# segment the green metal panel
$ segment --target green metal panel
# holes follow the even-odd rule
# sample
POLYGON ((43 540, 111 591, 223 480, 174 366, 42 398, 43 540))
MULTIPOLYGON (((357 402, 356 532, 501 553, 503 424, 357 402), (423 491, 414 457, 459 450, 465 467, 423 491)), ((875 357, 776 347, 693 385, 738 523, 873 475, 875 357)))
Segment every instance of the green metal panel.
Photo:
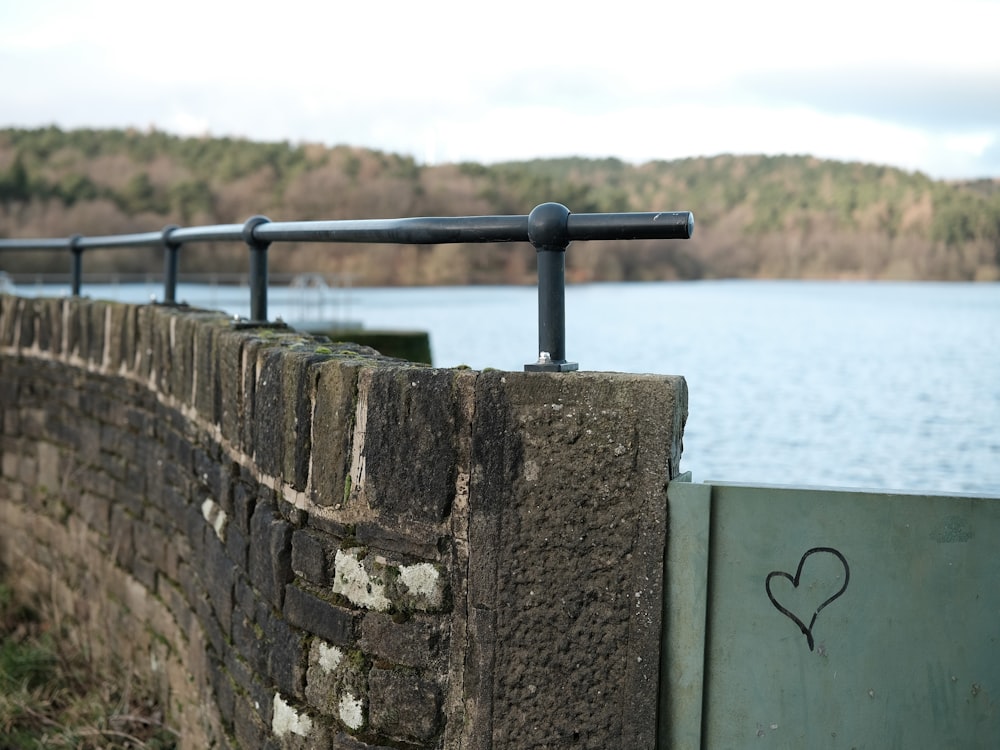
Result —
MULTIPOLYGON (((679 712, 690 711, 689 686, 671 694, 671 681, 678 677, 665 669, 662 747, 742 748, 751 745, 774 748, 1000 748, 1000 585, 1000 499, 909 495, 789 488, 706 485, 708 491, 672 484, 669 495, 672 517, 709 516, 707 615, 704 620, 704 675, 700 742, 676 735, 669 725, 686 726, 679 712)), ((693 653, 697 626, 668 616, 665 652, 693 653)), ((693 603, 671 598, 683 588, 668 589, 667 611, 693 603)), ((685 527, 671 528, 670 546, 686 544, 675 536, 685 527)), ((667 565, 685 565, 671 556, 667 565)))
POLYGON ((665 571, 665 607, 663 615, 665 637, 661 651, 661 677, 660 706, 660 746, 668 748, 697 748, 701 732, 709 550, 709 513, 711 490, 710 485, 690 483, 690 473, 680 480, 676 480, 668 487, 669 511, 669 537, 665 571))

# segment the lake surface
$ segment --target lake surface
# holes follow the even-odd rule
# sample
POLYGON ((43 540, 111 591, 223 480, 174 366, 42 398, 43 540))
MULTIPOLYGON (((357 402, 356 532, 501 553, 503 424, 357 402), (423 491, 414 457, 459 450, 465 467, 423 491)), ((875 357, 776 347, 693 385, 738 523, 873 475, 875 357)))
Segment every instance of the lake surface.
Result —
MULTIPOLYGON (((682 470, 693 472, 695 482, 710 480, 1000 495, 1000 284, 732 281, 578 285, 566 288, 567 357, 582 369, 683 375, 689 384, 690 402, 682 470)), ((366 327, 429 330, 435 365, 519 370, 537 358, 537 295, 531 287, 461 287, 457 288, 355 289, 330 294, 323 304, 299 290, 271 289, 269 295, 271 317, 357 319, 366 327)), ((178 299, 247 316, 250 298, 247 290, 180 285, 178 299)), ((163 293, 159 286, 85 287, 86 295, 143 301, 163 293)))

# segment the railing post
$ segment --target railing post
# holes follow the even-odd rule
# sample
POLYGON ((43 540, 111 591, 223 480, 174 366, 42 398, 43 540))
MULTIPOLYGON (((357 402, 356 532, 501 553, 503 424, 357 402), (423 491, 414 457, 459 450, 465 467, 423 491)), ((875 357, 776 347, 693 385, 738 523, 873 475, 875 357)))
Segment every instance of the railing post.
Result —
POLYGON ((68 243, 69 249, 71 253, 71 290, 72 296, 77 297, 81 296, 82 280, 82 258, 83 250, 79 245, 82 235, 76 234, 70 237, 68 243))
POLYGON ((164 303, 170 305, 176 304, 176 292, 178 277, 179 253, 181 245, 170 240, 170 234, 179 227, 171 223, 162 229, 162 242, 164 250, 164 303))
POLYGON ((537 251, 538 297, 538 361, 524 365, 525 371, 538 372, 562 372, 578 370, 578 364, 565 360, 565 252, 569 244, 568 223, 569 209, 558 203, 544 203, 532 210, 528 217, 528 238, 537 251))
POLYGON ((250 267, 249 278, 251 297, 251 323, 267 323, 267 296, 268 276, 267 251, 270 243, 258 241, 254 237, 254 229, 262 224, 271 222, 266 216, 256 215, 248 219, 243 227, 242 236, 250 251, 250 267))

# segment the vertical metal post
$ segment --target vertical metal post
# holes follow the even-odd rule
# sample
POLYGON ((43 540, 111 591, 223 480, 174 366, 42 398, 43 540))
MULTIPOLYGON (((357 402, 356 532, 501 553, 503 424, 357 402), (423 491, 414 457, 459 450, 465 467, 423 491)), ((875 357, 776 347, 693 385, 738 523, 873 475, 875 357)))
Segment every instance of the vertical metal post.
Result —
POLYGON ((164 249, 164 303, 170 305, 176 304, 176 290, 177 286, 180 244, 171 242, 170 235, 179 226, 171 224, 166 226, 162 231, 162 242, 164 249))
POLYGON ((528 216, 528 237, 537 252, 538 280, 538 361, 524 365, 525 372, 564 372, 577 370, 579 364, 565 360, 565 252, 569 244, 568 223, 570 212, 565 206, 557 203, 545 203, 536 207, 528 216))
POLYGON ((250 251, 250 263, 249 276, 251 299, 251 313, 250 317, 252 323, 267 323, 267 292, 268 280, 267 251, 270 243, 258 241, 254 237, 254 228, 271 221, 266 217, 258 215, 248 219, 243 227, 242 236, 250 251))
POLYGON ((69 247, 71 254, 71 292, 72 296, 77 297, 81 296, 82 280, 82 257, 83 249, 78 245, 83 235, 75 234, 69 238, 69 247))

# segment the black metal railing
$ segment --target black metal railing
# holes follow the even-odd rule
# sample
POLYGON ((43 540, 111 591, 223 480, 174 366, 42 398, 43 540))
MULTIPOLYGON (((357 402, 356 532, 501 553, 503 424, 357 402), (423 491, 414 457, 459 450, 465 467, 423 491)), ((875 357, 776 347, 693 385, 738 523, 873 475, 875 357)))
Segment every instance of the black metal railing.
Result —
POLYGON ((246 325, 268 325, 267 312, 268 269, 267 248, 274 242, 369 243, 419 244, 529 242, 536 248, 538 265, 538 360, 525 365, 525 370, 558 372, 578 369, 577 363, 567 361, 565 347, 565 252, 571 241, 654 239, 687 239, 693 235, 694 219, 692 212, 607 213, 572 213, 560 203, 544 203, 534 208, 530 214, 464 217, 429 217, 380 220, 346 220, 291 222, 273 222, 263 216, 253 216, 244 223, 193 227, 168 226, 157 232, 88 237, 80 235, 53 239, 0 239, 0 250, 68 251, 71 255, 72 294, 80 297, 82 284, 82 256, 86 250, 131 247, 164 248, 164 304, 175 304, 180 250, 184 245, 202 242, 244 242, 249 250, 250 320, 246 325))

